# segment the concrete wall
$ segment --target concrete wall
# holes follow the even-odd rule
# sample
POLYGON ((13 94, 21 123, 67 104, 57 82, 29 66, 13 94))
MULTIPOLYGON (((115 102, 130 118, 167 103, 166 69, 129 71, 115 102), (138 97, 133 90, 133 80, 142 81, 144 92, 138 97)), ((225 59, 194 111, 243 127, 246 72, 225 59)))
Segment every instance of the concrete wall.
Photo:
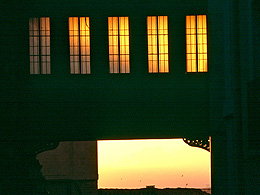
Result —
POLYGON ((60 194, 69 193, 69 191, 73 191, 76 193, 80 190, 82 194, 92 194, 97 193, 97 181, 98 177, 97 164, 97 141, 73 141, 71 142, 60 142, 59 146, 54 150, 44 152, 39 154, 37 158, 42 166, 42 173, 44 177, 48 180, 47 187, 46 185, 47 190, 56 194, 60 194))
MULTIPOLYGON (((250 148, 253 143, 249 139, 250 130, 248 126, 248 120, 252 117, 257 117, 248 115, 248 105, 253 103, 255 108, 259 103, 258 97, 252 100, 248 100, 248 84, 259 77, 258 70, 259 65, 257 60, 259 55, 255 53, 259 50, 259 42, 255 42, 259 39, 259 28, 256 28, 258 16, 254 15, 253 10, 259 10, 256 1, 246 0, 231 0, 213 1, 208 1, 209 29, 210 45, 209 43, 211 61, 210 66, 210 105, 212 141, 212 194, 259 194, 259 178, 257 162, 259 161, 259 149, 252 151, 250 148)), ((259 84, 251 89, 252 90, 259 88, 259 84)), ((251 112, 256 114, 256 109, 251 112)), ((253 134, 258 138, 257 134, 253 134)), ((252 131, 259 131, 255 129, 252 131)))

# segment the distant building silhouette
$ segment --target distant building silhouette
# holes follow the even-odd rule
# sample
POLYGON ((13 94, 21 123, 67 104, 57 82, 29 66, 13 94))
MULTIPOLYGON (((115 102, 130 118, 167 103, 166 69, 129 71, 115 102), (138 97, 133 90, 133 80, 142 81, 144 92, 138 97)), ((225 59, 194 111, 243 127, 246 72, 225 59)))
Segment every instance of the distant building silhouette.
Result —
POLYGON ((98 191, 98 195, 121 195, 125 194, 138 195, 182 195, 186 194, 193 195, 205 195, 210 194, 199 189, 195 189, 179 188, 172 188, 158 189, 154 187, 149 186, 148 188, 138 189, 99 189, 98 191))

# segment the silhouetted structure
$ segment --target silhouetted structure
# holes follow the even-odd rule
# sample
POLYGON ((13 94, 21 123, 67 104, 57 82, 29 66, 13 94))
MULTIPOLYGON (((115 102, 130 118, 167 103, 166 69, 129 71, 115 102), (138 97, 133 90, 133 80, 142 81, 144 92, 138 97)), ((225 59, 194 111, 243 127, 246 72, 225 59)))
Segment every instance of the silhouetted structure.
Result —
POLYGON ((203 190, 198 189, 194 189, 178 188, 175 189, 171 188, 160 189, 154 188, 145 188, 141 189, 99 189, 98 191, 98 195, 139 195, 207 195, 208 193, 201 191, 203 190))
MULTIPOLYGON (((106 139, 162 138, 186 138, 190 140, 207 140, 211 135, 212 173, 212 194, 260 194, 259 183, 260 179, 258 161, 260 157, 259 139, 259 78, 260 74, 259 57, 259 14, 260 6, 257 0, 222 0, 218 1, 208 0, 160 0, 145 1, 141 0, 125 1, 108 0, 92 1, 58 0, 20 1, 10 0, 1 3, 0 48, 1 64, 0 68, 1 150, 1 189, 8 194, 24 191, 26 193, 36 189, 34 184, 37 177, 41 182, 40 168, 35 159, 36 153, 54 148, 59 141, 70 141, 106 139), (185 17, 207 15, 208 72, 187 72, 186 67, 186 36, 185 17), (148 59, 147 20, 148 16, 168 16, 168 73, 148 73, 148 59), (129 19, 129 37, 130 59, 130 73, 111 73, 110 66, 117 55, 109 54, 108 17, 120 18, 126 15, 129 19), (77 60, 78 53, 71 52, 81 41, 70 42, 69 21, 69 17, 89 17, 90 31, 90 55, 84 51, 77 52, 85 58, 77 60), (83 68, 81 74, 76 74, 78 70, 69 70, 73 65, 79 63, 87 67, 90 58, 91 74, 84 74, 88 71, 83 68), (39 66, 43 67, 40 71, 39 66)), ((84 41, 88 39, 88 19, 84 18, 82 27, 84 32, 84 41)), ((195 57, 201 54, 190 52, 195 57)), ((155 61, 161 57, 155 55, 155 61)), ((200 43, 196 32, 196 40, 200 43)), ((121 55, 129 55, 121 51, 121 55)), ((154 51, 161 51, 158 47, 154 51)), ((154 39, 156 43, 161 41, 154 39)), ((148 54, 154 56, 153 52, 148 54)))
POLYGON ((96 195, 98 194, 97 187, 98 173, 97 166, 97 142, 93 141, 75 141, 71 142, 60 142, 59 146, 55 149, 38 154, 37 157, 42 168, 41 172, 47 181, 45 183, 45 189, 51 194, 61 195, 72 194, 87 194, 96 195))

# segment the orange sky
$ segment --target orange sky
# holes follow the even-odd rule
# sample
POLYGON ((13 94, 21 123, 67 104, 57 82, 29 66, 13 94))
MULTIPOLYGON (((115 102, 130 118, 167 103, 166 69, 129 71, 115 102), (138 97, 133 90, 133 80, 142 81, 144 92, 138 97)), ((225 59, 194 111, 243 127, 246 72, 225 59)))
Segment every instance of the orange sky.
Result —
POLYGON ((148 185, 154 185, 158 188, 174 187, 183 187, 198 188, 205 188, 210 187, 210 153, 205 150, 198 148, 189 146, 182 141, 182 139, 166 139, 162 140, 137 140, 103 141, 98 141, 98 171, 99 175, 98 188, 142 188, 148 185))

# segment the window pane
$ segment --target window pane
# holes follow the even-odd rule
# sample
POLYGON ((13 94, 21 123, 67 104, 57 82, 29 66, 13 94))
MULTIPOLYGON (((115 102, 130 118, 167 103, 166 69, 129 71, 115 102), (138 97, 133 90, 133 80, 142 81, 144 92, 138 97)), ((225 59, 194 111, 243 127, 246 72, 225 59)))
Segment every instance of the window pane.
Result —
POLYGON ((147 31, 148 49, 148 69, 149 73, 159 72, 158 71, 158 67, 157 69, 158 64, 157 49, 157 17, 155 16, 148 16, 147 19, 147 31))
MULTIPOLYGON (((80 17, 80 41, 81 57, 86 57, 90 58, 90 28, 89 17, 80 17)), ((87 63, 84 62, 86 61, 81 61, 81 70, 83 70, 82 74, 90 74, 90 61, 87 63)))
POLYGON ((50 60, 49 60, 47 64, 46 58, 50 59, 50 20, 49 17, 43 17, 39 18, 30 18, 29 21, 29 40, 30 60, 30 74, 50 74, 50 60))
POLYGON ((155 73, 159 71, 161 73, 169 72, 168 51, 168 17, 166 16, 150 16, 148 17, 147 18, 147 29, 148 51, 148 67, 149 73, 155 73))
POLYGON ((90 59, 90 26, 89 17, 69 17, 69 33, 70 53, 70 57, 71 55, 70 62, 70 73, 73 74, 89 74, 91 73, 90 68, 90 60, 87 63, 84 59, 88 58, 90 59))
POLYGON ((198 15, 196 16, 186 16, 186 56, 187 72, 207 72, 207 34, 206 15, 198 15))
POLYGON ((120 46, 120 73, 130 73, 129 60, 129 21, 128 17, 119 17, 119 28, 120 46))
POLYGON ((206 15, 198 15, 197 18, 197 24, 198 22, 197 29, 197 36, 198 44, 197 42, 198 48, 198 72, 207 72, 207 32, 206 19, 206 15))
POLYGON ((194 16, 186 16, 186 66, 187 72, 197 72, 196 63, 196 49, 197 51, 196 44, 196 30, 195 32, 196 26, 196 17, 194 16))
POLYGON ((168 59, 168 17, 166 16, 158 16, 158 32, 159 56, 159 72, 169 72, 169 71, 168 64, 169 66, 168 59))
POLYGON ((127 17, 108 17, 108 30, 109 50, 109 57, 110 73, 130 73, 129 51, 129 18, 127 17))
POLYGON ((70 54, 70 73, 73 74, 77 74, 79 69, 78 66, 79 64, 77 59, 79 58, 79 40, 78 25, 79 25, 78 21, 78 17, 69 17, 69 30, 70 54))

